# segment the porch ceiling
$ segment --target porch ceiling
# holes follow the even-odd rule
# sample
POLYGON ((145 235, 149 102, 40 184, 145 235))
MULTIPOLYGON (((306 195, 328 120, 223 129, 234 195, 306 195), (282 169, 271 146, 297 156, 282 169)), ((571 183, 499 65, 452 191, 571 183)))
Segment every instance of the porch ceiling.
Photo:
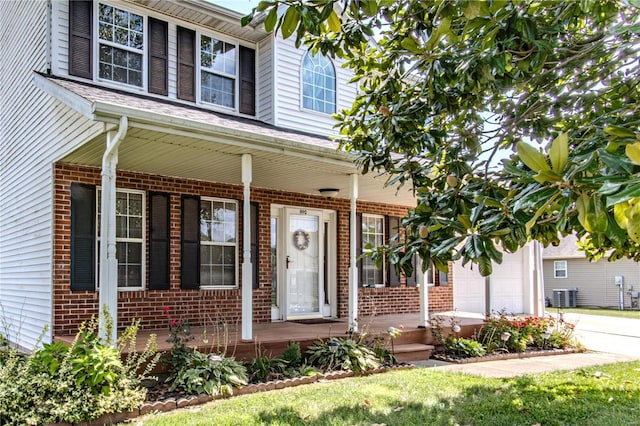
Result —
MULTIPOLYGON (((191 136, 179 135, 136 127, 131 127, 119 148, 118 169, 223 183, 241 184, 241 155, 247 153, 252 155, 253 177, 252 186, 257 187, 319 196, 319 188, 336 188, 340 190, 337 198, 349 198, 350 174, 358 172, 352 163, 325 159, 300 153, 267 151, 237 146, 191 136)), ((408 190, 397 193, 394 188, 384 188, 384 177, 359 176, 359 199, 368 201, 411 206, 415 205, 415 200, 408 190)), ((100 167, 107 137, 103 134, 89 141, 61 159, 62 162, 100 167)))
MULTIPOLYGON (((127 115, 129 124, 127 134, 119 149, 118 169, 224 183, 241 184, 241 154, 252 154, 253 177, 251 186, 318 196, 320 188, 339 188, 339 198, 350 198, 350 174, 359 173, 354 163, 354 155, 337 149, 338 144, 327 137, 289 130, 251 119, 235 116, 193 106, 184 102, 149 96, 144 96, 96 86, 69 79, 34 74, 34 82, 36 86, 80 113, 90 121, 106 123, 105 129, 114 129, 122 115, 127 115)), ((371 174, 359 177, 358 199, 405 206, 415 206, 415 199, 409 190, 398 191, 394 188, 384 188, 385 178, 371 174)), ((105 133, 77 145, 76 149, 59 158, 63 162, 100 167, 106 143, 105 133)))

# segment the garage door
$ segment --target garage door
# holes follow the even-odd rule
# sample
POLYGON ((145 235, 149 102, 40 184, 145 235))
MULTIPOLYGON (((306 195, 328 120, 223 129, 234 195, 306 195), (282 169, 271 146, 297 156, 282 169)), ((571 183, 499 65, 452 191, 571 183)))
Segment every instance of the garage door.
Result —
MULTIPOLYGON (((524 249, 514 254, 505 254, 502 265, 494 264, 491 280, 491 307, 492 311, 506 310, 507 313, 522 313, 524 304, 523 298, 524 268, 524 249)), ((466 312, 485 313, 485 279, 479 274, 477 265, 473 265, 473 271, 470 264, 463 268, 458 261, 454 266, 453 278, 454 282, 454 306, 456 310, 466 312)))

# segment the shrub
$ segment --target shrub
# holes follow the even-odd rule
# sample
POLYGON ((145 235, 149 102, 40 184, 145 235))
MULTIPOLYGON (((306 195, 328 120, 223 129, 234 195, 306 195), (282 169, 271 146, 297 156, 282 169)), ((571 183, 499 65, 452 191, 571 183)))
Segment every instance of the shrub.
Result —
MULTIPOLYGON (((131 410, 141 405, 146 395, 146 389, 139 384, 146 378, 158 359, 153 335, 142 354, 134 350, 138 324, 131 325, 119 340, 117 349, 109 342, 104 342, 96 336, 97 319, 93 318, 87 323, 83 324, 72 344, 59 342, 43 345, 42 349, 35 351, 29 356, 21 355, 15 350, 10 351, 4 364, 0 366, 0 424, 45 424, 59 422, 79 422, 93 420, 105 414, 131 410), (121 354, 127 348, 129 352, 123 363, 121 354)), ((104 320, 109 323, 106 312, 104 320)))
POLYGON ((380 364, 376 355, 373 351, 361 343, 352 339, 343 339, 332 337, 325 341, 317 341, 316 344, 308 348, 307 352, 307 356, 310 363, 326 371, 339 370, 358 372, 378 368, 380 364))
POLYGON ((282 354, 280 358, 286 362, 288 366, 293 368, 297 368, 301 367, 302 363, 302 355, 301 351, 300 344, 296 342, 291 342, 285 349, 282 354))
POLYGON ((206 393, 210 395, 215 395, 219 394, 228 395, 233 395, 233 388, 247 384, 247 376, 245 367, 233 358, 228 358, 215 355, 208 355, 194 350, 188 357, 187 362, 168 377, 167 381, 172 383, 170 387, 170 391, 179 389, 189 394, 197 394, 206 393))
POLYGON ((302 355, 299 343, 295 342, 289 344, 280 357, 272 358, 266 355, 257 354, 258 356, 246 364, 247 372, 250 382, 255 383, 287 378, 306 376, 312 375, 317 372, 314 368, 303 363, 302 355))
POLYGON ((246 364, 248 378, 250 382, 255 383, 275 380, 284 377, 287 370, 287 362, 280 358, 271 358, 266 355, 259 355, 248 363, 246 364))
POLYGON ((449 336, 443 343, 445 355, 448 355, 466 358, 475 357, 481 357, 486 355, 486 350, 482 344, 476 340, 465 338, 460 338, 449 336))

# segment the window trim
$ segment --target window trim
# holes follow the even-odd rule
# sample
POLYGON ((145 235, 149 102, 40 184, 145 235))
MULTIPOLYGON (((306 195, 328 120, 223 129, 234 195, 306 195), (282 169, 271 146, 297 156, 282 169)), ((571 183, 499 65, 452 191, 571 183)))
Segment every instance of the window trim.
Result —
MULTIPOLYGON (((92 56, 93 74, 93 81, 98 82, 104 86, 119 89, 125 89, 148 93, 148 62, 149 58, 148 49, 148 22, 149 16, 128 4, 124 5, 120 4, 115 4, 109 1, 95 1, 93 4, 92 56), (143 20, 143 42, 141 63, 142 67, 141 69, 142 85, 138 86, 99 77, 100 73, 99 67, 100 63, 100 48, 101 40, 99 36, 99 16, 101 4, 113 7, 131 13, 142 16, 143 20)), ((141 52, 134 48, 103 40, 105 45, 121 49, 128 52, 139 53, 141 52)))
POLYGON ((300 110, 305 112, 317 114, 321 114, 323 116, 330 116, 338 111, 338 80, 335 63, 329 58, 322 55, 330 64, 333 70, 334 82, 334 91, 335 95, 334 106, 334 111, 329 113, 328 112, 320 111, 310 108, 304 107, 304 87, 305 83, 304 78, 304 63, 307 56, 310 55, 314 56, 310 50, 306 50, 308 51, 303 55, 300 64, 299 71, 300 91, 299 89, 300 103, 300 110))
MULTIPOLYGON (((239 201, 235 199, 231 199, 216 197, 200 196, 201 210, 202 208, 202 202, 218 202, 231 203, 235 204, 236 208, 235 235, 235 243, 233 244, 235 251, 234 260, 235 258, 235 263, 234 267, 235 271, 234 276, 235 284, 231 285, 202 284, 202 262, 199 262, 200 274, 200 289, 205 290, 218 290, 239 289, 239 254, 240 256, 239 247, 240 243, 238 239, 239 237, 240 220, 239 201)), ((219 243, 204 241, 200 238, 199 241, 198 255, 201 256, 201 251, 203 246, 219 246, 226 247, 232 245, 228 243, 219 243)))
MULTIPOLYGON (((146 268, 147 264, 147 244, 146 225, 148 217, 147 211, 146 192, 142 190, 137 190, 125 188, 116 188, 116 193, 128 193, 141 195, 142 203, 142 235, 140 239, 132 239, 130 238, 124 239, 116 237, 116 243, 121 242, 141 242, 141 287, 120 287, 118 284, 118 292, 140 291, 144 291, 148 289, 147 282, 146 268)), ((96 227, 95 236, 95 243, 96 257, 95 261, 96 275, 95 279, 96 281, 95 289, 99 292, 100 266, 100 231, 101 197, 102 186, 96 186, 96 201, 95 224, 96 227)))
POLYGON ((215 33, 196 30, 196 44, 195 48, 196 54, 196 103, 204 106, 229 112, 239 113, 239 92, 240 70, 240 48, 241 44, 238 42, 215 33), (202 67, 201 54, 201 43, 202 35, 235 46, 235 62, 236 66, 234 79, 234 106, 230 107, 220 104, 203 101, 202 96, 202 72, 205 71, 217 76, 225 78, 232 78, 230 74, 215 72, 202 67))
MULTIPOLYGON (((363 287, 374 288, 378 286, 388 286, 386 272, 386 261, 382 261, 382 268, 380 268, 382 278, 382 282, 378 282, 370 283, 365 282, 364 268, 364 264, 365 258, 362 258, 360 275, 362 274, 361 282, 363 287)), ((369 218, 378 219, 382 220, 382 244, 385 244, 385 221, 386 219, 384 215, 364 213, 362 213, 362 223, 365 223, 365 218, 369 218)), ((359 231, 361 234, 361 249, 364 254, 365 246, 363 227, 361 225, 361 229, 359 231)), ((373 235, 379 235, 378 233, 373 235)))
POLYGON ((555 260, 554 263, 554 278, 559 279, 564 279, 568 278, 568 264, 567 260, 555 260), (564 276, 558 276, 558 271, 560 271, 563 270, 564 272, 564 276), (560 265, 563 264, 565 268, 558 268, 559 264, 560 265))

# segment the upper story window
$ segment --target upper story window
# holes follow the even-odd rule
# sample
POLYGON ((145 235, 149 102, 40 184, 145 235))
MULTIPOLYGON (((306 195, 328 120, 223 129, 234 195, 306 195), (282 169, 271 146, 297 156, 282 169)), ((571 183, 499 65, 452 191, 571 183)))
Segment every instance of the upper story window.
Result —
POLYGON ((325 113, 335 113, 336 109, 336 83, 335 70, 331 61, 327 58, 319 54, 313 55, 310 50, 304 57, 302 67, 302 104, 303 108, 325 113))
POLYGON ((222 41, 216 39, 205 35, 201 35, 200 40, 201 101, 215 104, 230 108, 235 108, 236 104, 237 50, 236 45, 222 41))
POLYGON ((557 261, 554 261, 554 278, 567 278, 568 274, 567 267, 567 261, 565 260, 561 260, 557 261))
POLYGON ((99 4, 98 21, 98 78, 139 87, 143 87, 144 42, 145 32, 144 17, 140 15, 105 4, 99 4))
POLYGON ((200 286, 225 287, 236 286, 237 250, 237 201, 202 197, 200 207, 200 286))

